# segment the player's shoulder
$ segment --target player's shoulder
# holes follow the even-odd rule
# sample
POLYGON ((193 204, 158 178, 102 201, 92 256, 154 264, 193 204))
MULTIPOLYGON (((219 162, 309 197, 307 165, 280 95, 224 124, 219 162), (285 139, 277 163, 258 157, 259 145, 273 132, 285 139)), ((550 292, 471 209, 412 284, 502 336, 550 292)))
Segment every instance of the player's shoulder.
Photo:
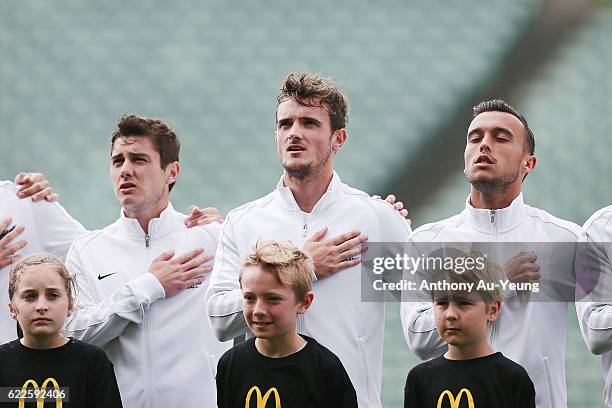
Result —
POLYGON ((386 221, 392 220, 403 221, 401 216, 393 207, 390 203, 380 198, 375 198, 363 191, 343 183, 341 185, 343 197, 341 197, 341 200, 351 200, 358 205, 361 210, 358 214, 354 214, 355 216, 374 215, 380 219, 386 221))
POLYGON ((4 180, 0 180, 0 191, 4 191, 17 192, 17 187, 12 181, 4 180))
POLYGON ((573 222, 559 218, 542 209, 530 206, 525 203, 525 212, 527 216, 532 218, 541 224, 544 228, 550 232, 555 234, 555 237, 570 240, 579 238, 581 228, 579 225, 573 222))
POLYGON ((254 210, 259 209, 264 209, 268 207, 273 203, 275 195, 275 191, 273 191, 268 194, 255 200, 246 203, 229 211, 226 218, 227 220, 236 221, 245 216, 249 214, 254 210))
POLYGON ((441 234, 445 232, 445 230, 452 230, 460 228, 464 221, 464 217, 463 213, 459 213, 448 218, 433 222, 424 224, 414 230, 410 238, 412 241, 423 242, 434 240, 441 234))
POLYGON ((114 234, 117 228, 114 222, 113 224, 101 229, 96 230, 88 231, 83 234, 75 239, 72 243, 71 252, 75 250, 79 252, 85 251, 89 248, 92 243, 97 243, 104 239, 108 236, 114 234))
POLYGON ((603 227, 609 224, 612 217, 612 204, 602 208, 597 211, 584 223, 583 228, 584 230, 588 230, 595 227, 603 227))

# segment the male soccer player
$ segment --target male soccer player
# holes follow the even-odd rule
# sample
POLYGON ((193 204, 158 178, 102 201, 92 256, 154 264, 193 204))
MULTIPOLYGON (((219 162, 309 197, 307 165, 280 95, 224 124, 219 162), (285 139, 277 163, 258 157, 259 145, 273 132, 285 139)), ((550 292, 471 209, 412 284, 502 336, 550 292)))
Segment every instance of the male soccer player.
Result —
POLYGON ((80 289, 77 299, 78 313, 67 325, 68 330, 78 339, 103 347, 114 365, 124 406, 138 408, 173 407, 215 407, 215 369, 218 358, 231 345, 218 343, 204 314, 205 279, 212 268, 209 262, 216 247, 219 223, 188 229, 184 223, 185 215, 174 210, 169 200, 170 191, 179 177, 179 142, 175 133, 163 121, 130 115, 121 119, 112 137, 110 171, 117 199, 122 205, 120 219, 103 229, 89 233, 74 242, 67 259, 68 268, 76 274, 80 289), (184 255, 172 258, 174 253, 179 254, 191 250, 184 255))
MULTIPOLYGON (((14 182, 0 180, 0 289, 8 287, 8 276, 11 264, 24 255, 40 252, 48 252, 65 259, 72 242, 86 231, 81 224, 70 216, 58 202, 58 196, 53 190, 49 182, 42 173, 23 173, 17 175, 14 182)), ((190 210, 190 217, 184 221, 188 227, 219 221, 220 215, 215 208, 201 209, 195 206, 190 210)), ((0 342, 6 342, 18 338, 14 320, 5 314, 0 319, 0 342)), ((8 304, 7 290, 0 290, 0 301, 5 300, 8 304)))
MULTIPOLYGON (((408 243, 466 243, 488 242, 539 243, 523 245, 533 249, 504 258, 506 279, 514 283, 538 283, 543 272, 562 275, 564 271, 541 271, 534 248, 545 248, 541 243, 576 242, 579 231, 578 225, 557 218, 544 211, 524 204, 521 190, 523 179, 535 169, 536 161, 534 136, 524 116, 502 100, 491 100, 475 105, 473 119, 468 128, 464 156, 466 177, 472 188, 464 210, 453 217, 416 228, 408 243)), ((505 291, 504 308, 491 330, 491 345, 525 368, 534 383, 536 392, 536 407, 541 408, 558 408, 567 406, 564 363, 566 323, 568 302, 559 301, 533 301, 527 292, 505 291)), ((431 302, 403 301, 401 307, 401 317, 405 337, 411 349, 423 360, 441 356, 448 348, 437 332, 431 302)), ((552 275, 561 282, 565 277, 552 275)))
POLYGON ((588 219, 582 229, 576 265, 577 287, 576 310, 581 331, 584 339, 589 349, 593 354, 601 356, 602 373, 604 378, 604 385, 603 398, 605 407, 612 407, 612 270, 610 258, 612 247, 612 228, 610 224, 612 217, 612 206, 608 206, 599 210, 588 219))
POLYGON ((230 212, 222 228, 207 298, 208 314, 219 339, 231 339, 247 332, 247 326, 243 318, 243 301, 239 283, 240 261, 247 254, 258 239, 289 241, 307 251, 314 260, 316 279, 312 286, 317 299, 307 315, 298 321, 298 332, 316 338, 340 358, 355 388, 360 407, 381 407, 380 395, 383 348, 384 306, 381 302, 361 302, 359 255, 365 249, 359 245, 366 240, 384 242, 404 242, 410 234, 409 226, 388 202, 374 198, 343 183, 334 171, 334 159, 346 141, 347 101, 334 82, 310 73, 288 75, 278 96, 275 139, 279 156, 284 172, 274 191, 258 200, 246 204, 230 212), (333 238, 319 243, 324 233, 333 238))

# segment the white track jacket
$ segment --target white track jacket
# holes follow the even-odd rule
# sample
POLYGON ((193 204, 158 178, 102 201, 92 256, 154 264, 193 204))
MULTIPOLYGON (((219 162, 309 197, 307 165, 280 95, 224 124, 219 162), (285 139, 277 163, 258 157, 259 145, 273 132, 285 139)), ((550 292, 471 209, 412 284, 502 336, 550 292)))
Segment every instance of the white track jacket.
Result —
MULTIPOLYGON (((612 407, 612 293, 610 289, 612 282, 611 254, 612 246, 612 205, 598 211, 584 224, 580 240, 582 249, 586 251, 585 255, 589 257, 589 262, 584 264, 591 269, 585 271, 587 276, 598 277, 599 281, 593 282, 598 288, 585 297, 580 296, 577 300, 576 305, 577 315, 583 337, 591 352, 601 356, 602 373, 604 377, 604 402, 606 408, 612 407)), ((581 273, 577 271, 579 282, 581 273)))
MULTIPOLYGON (((25 226, 24 232, 15 238, 12 245, 22 240, 27 240, 27 246, 18 253, 24 255, 43 252, 51 253, 64 259, 74 239, 82 235, 86 232, 82 225, 76 221, 57 203, 51 203, 44 201, 34 203, 30 198, 20 199, 15 195, 19 187, 8 181, 0 181, 0 220, 8 217, 12 217, 12 225, 20 225, 25 226)), ((17 339, 16 322, 11 317, 7 310, 0 314, 0 344, 17 339)), ((0 269, 0 303, 4 308, 9 302, 7 291, 9 274, 11 266, 0 269)))
POLYGON ((76 315, 66 327, 74 338, 102 347, 113 362, 124 407, 134 408, 178 407, 185 408, 216 407, 215 371, 218 359, 231 346, 217 341, 206 318, 204 297, 209 277, 200 286, 187 289, 167 299, 160 283, 148 270, 153 260, 163 252, 175 249, 178 255, 201 246, 208 253, 216 249, 219 227, 217 223, 189 229, 183 224, 186 216, 176 211, 169 204, 159 217, 149 222, 148 235, 144 233, 137 220, 124 217, 122 210, 120 219, 103 229, 89 233, 74 242, 67 259, 69 269, 76 274, 79 288, 76 315))
MULTIPOLYGON (((567 406, 567 401, 564 365, 565 361, 567 302, 539 301, 530 301, 521 296, 504 292, 504 299, 499 318, 492 327, 490 338, 491 346, 525 368, 534 384, 536 392, 536 407, 541 408, 559 408, 567 406)), ((471 207, 468 196, 465 209, 459 214, 441 221, 424 225, 416 229, 410 239, 414 244, 432 242, 463 243, 476 242, 545 243, 534 247, 544 250, 553 246, 546 243, 561 242, 576 243, 579 233, 579 225, 559 219, 542 210, 525 205, 520 193, 507 208, 495 210, 479 209, 471 207)), ((401 302, 401 316, 404 335, 409 346, 421 359, 431 359, 444 353, 448 347, 436 331, 432 302, 401 302)), ((543 268, 543 255, 536 250, 539 265, 543 268)), ((509 254, 500 255, 504 262, 510 258, 509 254)), ((527 248, 533 248, 533 244, 526 244, 527 248)))
MULTIPOLYGON (((248 329, 243 317, 243 299, 238 280, 241 260, 248 254, 257 240, 289 240, 301 248, 310 236, 324 227, 329 227, 324 240, 352 230, 359 230, 368 236, 370 242, 405 242, 411 232, 408 224, 386 201, 371 198, 365 193, 343 184, 335 172, 328 189, 310 213, 302 212, 296 202, 290 189, 283 186, 282 178, 274 192, 231 211, 222 226, 211 283, 207 295, 208 314, 217 336, 222 339, 230 339, 245 333, 248 329)), ((361 302, 361 267, 358 265, 314 282, 315 299, 311 307, 298 322, 298 331, 314 338, 337 355, 346 369, 355 388, 360 407, 381 407, 380 398, 383 352, 384 306, 383 302, 361 302)))

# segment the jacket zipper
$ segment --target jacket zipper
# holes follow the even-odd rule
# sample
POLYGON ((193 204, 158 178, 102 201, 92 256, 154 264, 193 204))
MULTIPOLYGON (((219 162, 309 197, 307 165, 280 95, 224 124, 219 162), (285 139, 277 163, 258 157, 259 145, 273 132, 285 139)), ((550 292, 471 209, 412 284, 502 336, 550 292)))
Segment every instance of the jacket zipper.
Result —
MULTIPOLYGON (((491 208, 489 211, 489 216, 491 227, 493 235, 493 244, 495 253, 494 255, 496 260, 499 261, 499 252, 497 246, 497 229, 495 224, 496 210, 491 208)), ((491 329, 490 341, 492 346, 495 347, 497 340, 498 335, 497 324, 498 320, 493 322, 491 329)))
MULTIPOLYGON (((306 239, 308 232, 308 223, 306 217, 303 212, 300 211, 302 224, 301 225, 301 235, 302 241, 299 247, 303 249, 306 239)), ((299 314, 298 318, 296 323, 298 332, 301 333, 305 332, 304 314, 299 314)))
MULTIPOLYGON (((145 364, 145 391, 146 407, 152 407, 152 401, 153 399, 151 394, 152 388, 151 369, 149 359, 150 353, 149 334, 151 323, 152 305, 149 305, 148 312, 144 316, 144 323, 145 321, 144 330, 145 354, 144 358, 145 364)), ((149 234, 145 234, 145 249, 145 268, 148 263, 149 265, 150 253, 150 238, 149 234)))

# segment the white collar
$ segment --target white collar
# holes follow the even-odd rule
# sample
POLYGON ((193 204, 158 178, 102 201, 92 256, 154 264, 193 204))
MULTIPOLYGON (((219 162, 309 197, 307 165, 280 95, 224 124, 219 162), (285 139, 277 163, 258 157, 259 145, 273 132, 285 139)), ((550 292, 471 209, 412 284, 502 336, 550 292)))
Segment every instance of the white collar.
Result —
POLYGON ((520 223, 524 212, 524 200, 521 192, 511 203, 508 207, 496 210, 475 208, 471 205, 469 194, 466 200, 466 207, 463 212, 468 222, 480 229, 488 231, 494 226, 496 230, 500 232, 512 229, 520 223))
MULTIPOLYGON (((314 213, 332 204, 342 191, 342 182, 336 172, 334 170, 332 178, 325 193, 322 196, 313 208, 312 213, 314 213)), ((281 176, 276 189, 277 193, 289 209, 297 211, 301 211, 292 193, 290 188, 285 186, 283 180, 283 176, 281 176)))
POLYGON ((123 207, 120 212, 120 217, 117 222, 120 228, 130 237, 138 239, 142 239, 147 235, 150 237, 159 237, 163 236, 177 228, 177 225, 183 225, 185 217, 184 215, 174 210, 173 205, 169 202, 166 208, 161 212, 159 217, 150 220, 148 224, 148 234, 145 234, 137 219, 133 218, 128 218, 124 213, 123 207))

